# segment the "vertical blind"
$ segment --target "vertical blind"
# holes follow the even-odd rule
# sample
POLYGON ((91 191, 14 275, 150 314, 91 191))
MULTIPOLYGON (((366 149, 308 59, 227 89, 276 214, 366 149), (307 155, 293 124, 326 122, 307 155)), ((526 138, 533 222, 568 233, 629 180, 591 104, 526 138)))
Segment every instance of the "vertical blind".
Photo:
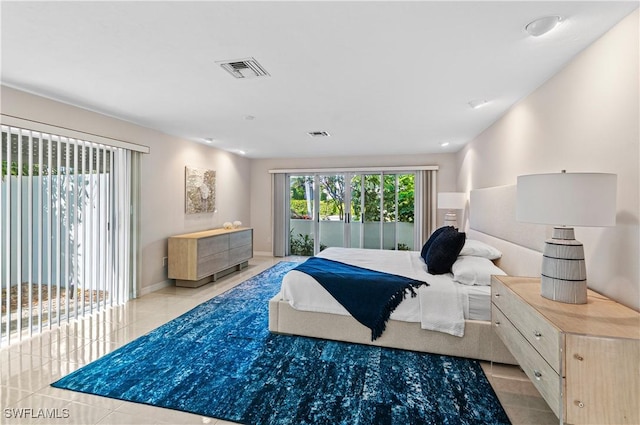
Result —
POLYGON ((286 230, 287 226, 286 221, 288 218, 289 207, 287 201, 286 191, 289 190, 288 184, 285 173, 279 173, 277 174, 272 174, 272 188, 273 210, 272 214, 273 220, 272 236, 273 244, 273 255, 276 257, 283 257, 287 254, 288 235, 286 230))
POLYGON ((432 232, 436 229, 436 214, 437 174, 435 170, 421 170, 416 172, 415 189, 416 194, 415 199, 415 240, 417 244, 416 249, 427 241, 432 232))
POLYGON ((0 346, 7 345, 60 324, 128 301, 135 287, 136 265, 136 231, 132 232, 136 219, 132 212, 132 203, 137 193, 135 174, 139 153, 128 149, 80 139, 61 136, 6 125, 2 125, 0 197, 0 346))

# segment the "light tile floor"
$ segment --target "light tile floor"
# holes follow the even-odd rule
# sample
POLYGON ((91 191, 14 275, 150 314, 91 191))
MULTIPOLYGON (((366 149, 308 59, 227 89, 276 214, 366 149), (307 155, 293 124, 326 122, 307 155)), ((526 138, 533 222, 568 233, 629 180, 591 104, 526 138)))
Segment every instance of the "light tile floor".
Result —
MULTIPOLYGON (((25 341, 0 350, 0 424, 203 424, 224 425, 232 422, 165 409, 53 388, 50 383, 180 315, 204 301, 225 291, 281 260, 269 257, 254 257, 246 269, 199 288, 185 288, 169 287, 131 301, 125 306, 116 308, 79 321, 66 324, 25 341)), ((524 374, 516 367, 483 363, 483 368, 513 424, 555 424, 559 422, 524 374)))

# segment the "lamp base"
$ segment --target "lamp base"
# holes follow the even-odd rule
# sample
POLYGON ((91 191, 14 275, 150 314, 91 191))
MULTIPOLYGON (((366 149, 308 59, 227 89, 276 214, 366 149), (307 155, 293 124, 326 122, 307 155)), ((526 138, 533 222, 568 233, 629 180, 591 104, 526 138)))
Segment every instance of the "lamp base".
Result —
POLYGON ((450 211, 445 214, 444 226, 452 226, 456 228, 458 227, 457 224, 457 216, 455 212, 450 211))
POLYGON ((575 240, 574 229, 566 227, 554 227, 552 238, 545 241, 545 245, 542 262, 541 295, 546 298, 556 301, 573 304, 585 304, 587 300, 587 288, 586 269, 583 244, 575 240))

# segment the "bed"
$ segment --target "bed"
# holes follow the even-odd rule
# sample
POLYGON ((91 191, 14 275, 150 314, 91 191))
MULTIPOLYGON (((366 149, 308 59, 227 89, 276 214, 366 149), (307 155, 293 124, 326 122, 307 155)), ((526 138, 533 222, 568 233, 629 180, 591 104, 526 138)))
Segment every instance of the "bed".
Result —
MULTIPOLYGON (((294 270, 284 277, 282 290, 269 301, 269 328, 271 332, 297 335, 465 357, 516 365, 515 360, 493 331, 490 319, 490 286, 458 285, 454 294, 445 295, 442 300, 432 294, 445 291, 451 276, 426 276, 425 264, 419 252, 385 251, 333 248, 319 253, 320 257, 349 263, 363 267, 428 281, 429 286, 417 288, 418 296, 405 298, 392 314, 382 335, 373 341, 370 330, 355 319, 338 304, 329 302, 319 308, 316 301, 332 296, 314 286, 312 278, 294 270), (431 324, 423 316, 423 311, 447 311, 455 304, 459 305, 457 312, 431 324), (421 309, 421 301, 430 307, 421 309), (460 325, 463 329, 463 335, 458 334, 460 325)), ((487 244, 502 252, 502 257, 494 262, 508 275, 536 276, 540 269, 541 254, 535 246, 540 228, 521 228, 510 211, 515 202, 515 186, 502 187, 472 191, 470 204, 474 214, 470 216, 467 238, 487 244), (499 213, 495 212, 494 205, 504 205, 499 213), (499 226, 495 226, 496 218, 501 221, 499 226)))

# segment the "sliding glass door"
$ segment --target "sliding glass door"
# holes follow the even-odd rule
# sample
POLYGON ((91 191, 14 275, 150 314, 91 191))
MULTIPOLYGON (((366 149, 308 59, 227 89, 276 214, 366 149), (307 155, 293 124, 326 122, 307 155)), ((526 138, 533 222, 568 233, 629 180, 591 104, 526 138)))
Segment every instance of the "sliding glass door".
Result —
POLYGON ((320 245, 319 250, 329 247, 349 247, 349 242, 347 236, 346 229, 348 225, 348 216, 347 214, 349 202, 345 188, 346 175, 342 174, 321 174, 316 176, 319 189, 318 193, 319 201, 319 217, 318 224, 320 245))
POLYGON ((415 234, 414 230, 415 218, 415 174, 396 174, 385 176, 385 193, 389 194, 386 198, 391 199, 395 193, 395 199, 385 208, 385 212, 388 216, 388 228, 385 234, 385 244, 393 243, 397 250, 413 250, 415 245, 415 234))
POLYGON ((414 250, 415 184, 415 173, 400 174, 394 173, 380 173, 378 174, 363 174, 354 176, 352 181, 353 217, 352 223, 357 221, 359 229, 352 229, 352 246, 375 249, 400 250, 414 250), (358 240, 354 243, 356 236, 358 240))
POLYGON ((135 265, 131 262, 135 252, 135 188, 134 179, 138 163, 137 154, 127 149, 9 126, 2 125, 0 149, 0 272, 0 347, 75 319, 127 301, 133 292, 135 265))
POLYGON ((396 250, 405 250, 414 249, 414 234, 415 196, 414 189, 415 173, 394 173, 378 172, 356 173, 341 173, 302 175, 289 175, 289 203, 291 211, 289 225, 289 253, 293 255, 312 255, 328 247, 351 247, 396 250))
POLYGON ((349 223, 349 230, 348 234, 349 240, 349 246, 355 248, 364 248, 364 228, 363 223, 364 217, 363 213, 364 209, 364 200, 362 197, 362 176, 359 174, 350 174, 348 181, 350 182, 349 187, 350 200, 349 215, 348 219, 349 223))
POLYGON ((295 255, 312 256, 316 251, 315 245, 317 230, 315 224, 315 219, 317 208, 315 205, 315 177, 312 175, 297 175, 295 176, 289 176, 289 205, 290 215, 289 224, 289 255, 295 255))

